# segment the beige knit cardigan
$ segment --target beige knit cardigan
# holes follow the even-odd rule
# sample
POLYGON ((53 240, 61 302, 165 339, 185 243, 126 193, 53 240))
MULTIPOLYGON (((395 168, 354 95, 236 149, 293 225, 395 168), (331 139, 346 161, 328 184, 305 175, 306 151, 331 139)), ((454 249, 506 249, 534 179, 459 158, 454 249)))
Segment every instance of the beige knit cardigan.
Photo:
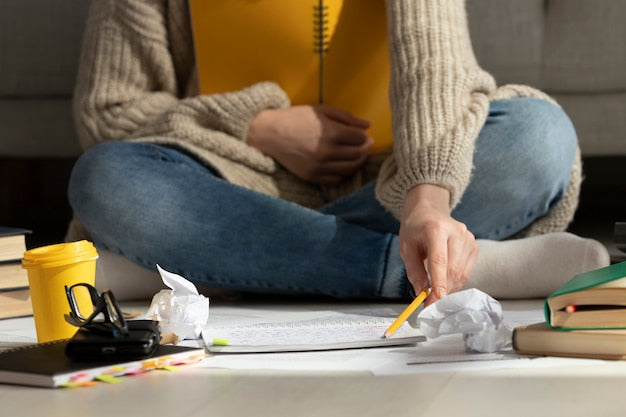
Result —
MULTIPOLYGON (((358 174, 338 186, 317 186, 298 179, 273 160, 246 143, 247 129, 254 116, 263 109, 289 107, 289 99, 279 86, 269 80, 230 93, 199 96, 198 91, 187 0, 99 0, 92 3, 86 27, 74 102, 75 120, 82 146, 86 149, 100 142, 112 140, 129 140, 171 145, 184 149, 219 171, 226 180, 244 187, 311 207, 316 207, 353 190, 377 177, 377 198, 398 218, 408 190, 420 183, 438 184, 450 191, 452 208, 458 203, 471 178, 474 143, 486 119, 490 101, 521 96, 549 98, 539 91, 523 86, 496 87, 493 78, 479 67, 473 54, 463 0, 386 0, 391 64, 390 100, 393 112, 393 153, 374 156, 358 174)), ((562 201, 546 216, 537 221, 522 234, 528 235, 566 229, 577 206, 581 175, 580 155, 577 151, 568 190, 562 201)))

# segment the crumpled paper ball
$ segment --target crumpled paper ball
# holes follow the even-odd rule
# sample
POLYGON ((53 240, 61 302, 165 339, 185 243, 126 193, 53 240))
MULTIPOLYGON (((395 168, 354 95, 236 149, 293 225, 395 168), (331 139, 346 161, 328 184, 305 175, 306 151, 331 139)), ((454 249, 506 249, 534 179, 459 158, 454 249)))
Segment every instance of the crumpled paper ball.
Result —
POLYGON ((159 321, 162 334, 175 334, 179 340, 199 338, 202 330, 208 321, 209 311, 209 298, 199 294, 196 287, 190 282, 179 275, 167 271, 157 265, 158 270, 165 285, 171 288, 159 291, 153 297, 150 308, 146 314, 147 318, 159 321))
POLYGON ((487 294, 477 289, 469 289, 451 294, 439 300, 422 310, 417 318, 421 330, 427 338, 436 338, 442 335, 462 333, 466 350, 472 352, 493 352, 511 349, 512 328, 503 321, 502 309, 499 302, 487 294))

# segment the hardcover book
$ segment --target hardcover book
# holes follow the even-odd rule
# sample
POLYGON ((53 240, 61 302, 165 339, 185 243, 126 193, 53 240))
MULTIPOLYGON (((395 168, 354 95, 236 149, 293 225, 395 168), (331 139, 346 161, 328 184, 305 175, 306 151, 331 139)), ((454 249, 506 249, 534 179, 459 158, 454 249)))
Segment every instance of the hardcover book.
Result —
POLYGON ((0 290, 0 319, 32 315, 33 313, 29 287, 24 288, 6 290, 0 290))
POLYGON ((622 262, 576 275, 547 298, 545 304, 545 314, 547 323, 552 327, 565 330, 576 329, 626 328, 626 262, 622 262))
POLYGON ((0 227, 0 319, 32 315, 32 309, 27 272, 21 266, 21 262, 23 255, 26 250, 26 234, 32 233, 28 229, 9 227, 0 227))
POLYGON ((21 260, 26 249, 25 235, 30 233, 30 230, 19 228, 0 226, 0 262, 9 261, 21 260))
POLYGON ((521 326, 514 329, 512 342, 515 351, 521 354, 537 355, 608 359, 626 359, 626 330, 583 330, 561 331, 552 329, 545 323, 538 323, 527 326, 521 326))
POLYGON ((21 267, 21 260, 14 261, 10 261, 0 262, 0 291, 11 289, 26 288, 29 284, 27 271, 21 267))

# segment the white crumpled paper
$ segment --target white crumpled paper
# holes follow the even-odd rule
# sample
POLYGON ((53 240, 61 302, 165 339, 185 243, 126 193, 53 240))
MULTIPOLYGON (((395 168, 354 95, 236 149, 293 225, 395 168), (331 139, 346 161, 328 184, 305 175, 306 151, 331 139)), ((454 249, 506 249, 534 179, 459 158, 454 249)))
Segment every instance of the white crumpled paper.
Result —
POLYGON ((196 339, 200 337, 201 331, 208 319, 209 313, 209 298, 199 294, 195 285, 179 275, 167 271, 157 265, 158 271, 165 285, 171 289, 163 289, 153 296, 152 303, 146 315, 148 319, 160 321, 161 334, 173 333, 181 340, 188 339, 196 339))
POLYGON ((482 291, 475 289, 469 289, 448 295, 422 310, 417 318, 421 330, 427 338, 436 338, 442 335, 463 333, 466 351, 473 352, 493 352, 511 349, 512 328, 503 321, 502 310, 500 303, 482 291))

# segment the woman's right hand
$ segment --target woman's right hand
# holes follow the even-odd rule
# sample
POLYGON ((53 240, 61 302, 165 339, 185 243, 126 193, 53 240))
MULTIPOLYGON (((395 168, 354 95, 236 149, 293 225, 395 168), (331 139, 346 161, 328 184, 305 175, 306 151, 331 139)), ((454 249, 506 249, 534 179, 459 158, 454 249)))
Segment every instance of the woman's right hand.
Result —
POLYGON ((478 254, 478 246, 474 237, 465 224, 454 219, 450 216, 449 191, 436 185, 426 183, 415 186, 406 195, 402 214, 399 235, 400 252, 406 268, 407 276, 416 294, 424 288, 430 285, 433 290, 426 301, 426 306, 453 292, 458 291, 470 279, 478 254))
POLYGON ((343 111, 324 105, 300 105, 282 109, 269 109, 261 111, 251 122, 246 142, 267 155, 272 157, 288 170, 305 181, 321 184, 337 183, 354 174, 367 159, 373 140, 368 134, 369 122, 343 111))

